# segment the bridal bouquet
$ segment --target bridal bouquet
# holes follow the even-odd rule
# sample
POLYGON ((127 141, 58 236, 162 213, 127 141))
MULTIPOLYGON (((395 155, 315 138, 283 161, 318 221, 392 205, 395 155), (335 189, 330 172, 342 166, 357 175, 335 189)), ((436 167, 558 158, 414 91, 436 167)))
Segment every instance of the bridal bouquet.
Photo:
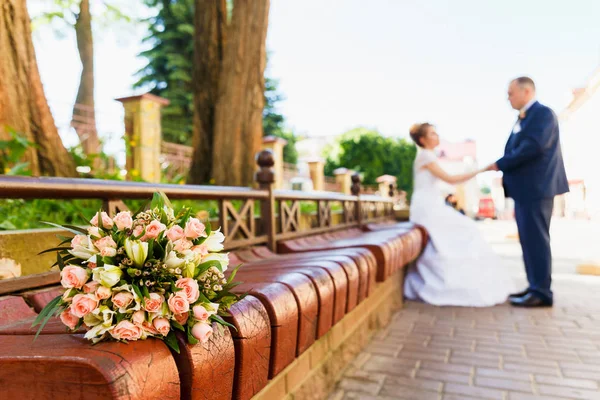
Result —
POLYGON ((33 326, 41 324, 36 337, 53 315, 59 315, 62 322, 73 332, 83 326, 87 331, 85 337, 95 343, 105 340, 129 341, 154 337, 165 341, 170 347, 179 352, 174 330, 185 332, 189 344, 205 343, 213 333, 213 324, 222 331, 223 325, 234 327, 221 318, 228 315, 226 310, 241 297, 230 291, 236 285, 233 281, 237 267, 226 280, 224 273, 228 266, 228 255, 222 253, 224 236, 219 230, 212 232, 210 226, 193 217, 190 209, 184 208, 176 214, 167 197, 161 193, 155 193, 149 209, 132 214, 128 211, 119 212, 113 219, 104 212, 98 212, 90 221, 91 226, 87 230, 71 225, 54 225, 74 233, 75 237, 60 237, 63 241, 59 246, 44 252, 56 251, 64 293, 51 301, 40 313, 33 326))

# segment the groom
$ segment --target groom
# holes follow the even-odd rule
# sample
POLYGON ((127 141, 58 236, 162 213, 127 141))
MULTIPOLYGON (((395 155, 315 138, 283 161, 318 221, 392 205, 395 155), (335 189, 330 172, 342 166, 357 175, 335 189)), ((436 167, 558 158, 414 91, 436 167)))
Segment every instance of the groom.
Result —
POLYGON ((506 145, 504 156, 487 169, 502 171, 505 195, 515 200, 515 214, 529 286, 525 291, 511 295, 509 299, 513 306, 536 307, 553 306, 553 294, 551 290, 551 254, 549 230, 553 207, 554 197, 569 191, 561 150, 558 121, 552 110, 536 101, 536 91, 534 81, 527 77, 520 77, 510 83, 508 91, 508 99, 514 109, 519 111, 519 118, 515 125, 506 145))

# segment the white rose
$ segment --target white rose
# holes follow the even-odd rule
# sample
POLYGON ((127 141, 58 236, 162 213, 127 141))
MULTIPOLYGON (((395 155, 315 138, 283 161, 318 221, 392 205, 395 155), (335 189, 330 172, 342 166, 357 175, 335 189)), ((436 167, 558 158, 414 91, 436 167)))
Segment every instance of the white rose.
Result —
POLYGON ((139 267, 143 266, 148 254, 148 242, 142 242, 138 240, 134 241, 126 238, 125 245, 125 250, 128 256, 133 262, 135 266, 139 267))
POLYGON ((204 263, 210 261, 217 261, 220 263, 222 272, 226 271, 229 264, 229 261, 228 254, 217 253, 213 253, 208 255, 202 259, 202 263, 204 263))
POLYGON ((219 228, 219 230, 214 231, 213 230, 209 236, 203 243, 207 248, 209 252, 221 252, 224 248, 223 243, 226 237, 221 233, 219 228))
POLYGON ((97 282, 106 287, 112 287, 116 285, 120 280, 123 273, 119 267, 112 265, 106 264, 102 267, 98 267, 93 270, 93 280, 97 282))

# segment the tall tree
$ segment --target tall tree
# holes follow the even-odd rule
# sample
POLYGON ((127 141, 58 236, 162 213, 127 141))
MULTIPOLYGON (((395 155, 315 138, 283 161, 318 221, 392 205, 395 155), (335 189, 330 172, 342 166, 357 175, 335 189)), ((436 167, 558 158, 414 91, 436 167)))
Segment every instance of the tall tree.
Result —
MULTIPOLYGON (((192 144, 192 137, 194 108, 193 104, 194 90, 193 68, 195 39, 194 30, 194 0, 143 0, 148 7, 157 9, 157 13, 147 21, 149 25, 149 33, 144 39, 144 43, 152 47, 139 54, 149 61, 138 73, 139 80, 133 85, 137 88, 147 88, 154 94, 167 98, 171 102, 161 113, 163 137, 165 141, 183 144, 192 144)), ((221 0, 214 0, 215 7, 221 0)))
POLYGON ((75 164, 61 141, 45 96, 38 68, 32 41, 30 19, 25 0, 2 0, 0 4, 0 48, 2 52, 0 59, 0 139, 9 139, 9 129, 14 129, 35 145, 28 149, 25 158, 33 175, 76 176, 75 164))
POLYGON ((215 115, 223 57, 227 24, 227 6, 225 0, 196 0, 195 17, 194 72, 194 94, 193 145, 194 153, 188 181, 189 183, 200 184, 210 181, 213 157, 213 137, 215 122, 215 115))
MULTIPOLYGON (((60 22, 59 29, 74 29, 77 47, 82 67, 79 86, 72 114, 71 124, 78 136, 84 153, 88 155, 101 153, 101 144, 98 136, 95 118, 95 106, 94 93, 95 89, 94 70, 94 47, 93 20, 102 25, 122 21, 128 21, 132 20, 122 12, 117 2, 126 0, 102 0, 98 1, 82 0, 37 0, 47 6, 46 11, 34 17, 34 24, 38 26, 60 22)), ((63 35, 62 30, 57 30, 57 35, 63 35)))
POLYGON ((216 105, 213 138, 213 178, 217 184, 227 185, 246 186, 252 183, 255 169, 255 154, 260 150, 262 134, 262 115, 264 104, 264 73, 266 65, 266 39, 270 0, 238 0, 233 2, 232 18, 227 31, 227 42, 223 54, 223 60, 219 83, 219 94, 216 105))
POLYGON ((81 0, 79 4, 79 12, 76 16, 75 28, 77 45, 82 66, 80 82, 72 116, 72 124, 79 137, 83 150, 85 154, 96 154, 100 153, 101 149, 95 122, 94 79, 94 58, 92 24, 92 16, 90 10, 90 0, 81 0))

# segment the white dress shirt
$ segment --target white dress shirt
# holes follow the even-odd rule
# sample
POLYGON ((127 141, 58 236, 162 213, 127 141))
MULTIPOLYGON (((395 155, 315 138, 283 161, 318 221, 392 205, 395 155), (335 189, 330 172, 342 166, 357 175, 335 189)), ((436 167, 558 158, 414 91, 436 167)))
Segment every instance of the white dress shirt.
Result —
MULTIPOLYGON (((520 111, 520 113, 526 112, 537 100, 534 98, 528 102, 520 111)), ((516 134, 520 132, 521 131, 520 120, 518 120, 514 126, 513 129, 512 133, 516 134)))

